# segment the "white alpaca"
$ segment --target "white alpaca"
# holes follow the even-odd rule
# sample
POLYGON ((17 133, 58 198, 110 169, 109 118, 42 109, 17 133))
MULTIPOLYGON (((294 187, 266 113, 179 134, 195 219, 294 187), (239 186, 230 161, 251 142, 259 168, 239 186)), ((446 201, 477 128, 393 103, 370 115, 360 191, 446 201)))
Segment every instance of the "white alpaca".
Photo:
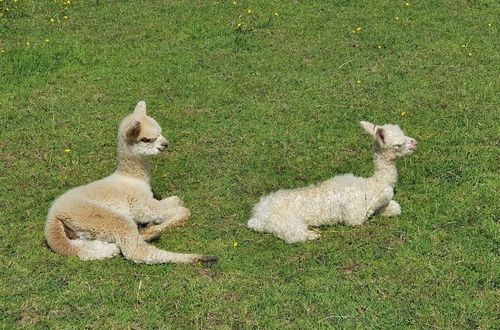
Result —
POLYGON ((70 190, 55 200, 49 211, 45 227, 45 235, 48 245, 55 251, 68 256, 77 256, 84 260, 112 258, 121 251, 125 258, 137 262, 152 264, 175 262, 187 263, 194 262, 216 262, 216 257, 193 254, 182 254, 163 251, 145 243, 158 237, 167 229, 185 223, 190 215, 189 209, 183 207, 180 199, 175 196, 160 200, 153 199, 150 183, 150 156, 158 154, 167 148, 168 143, 161 133, 161 128, 154 119, 146 115, 146 102, 139 102, 134 111, 121 122, 118 133, 118 169, 111 175, 103 179, 70 190), (139 233, 137 224, 150 224, 139 233))
POLYGON ((399 204, 392 199, 394 194, 393 188, 397 180, 396 158, 412 153, 416 148, 417 143, 415 139, 405 136, 398 125, 388 125, 378 126, 362 121, 361 125, 374 139, 374 160, 375 170, 373 176, 369 178, 356 177, 351 174, 340 175, 316 185, 292 190, 281 190, 262 197, 259 202, 254 206, 252 218, 248 221, 248 227, 260 232, 269 232, 290 243, 301 242, 318 238, 321 234, 312 230, 308 230, 308 226, 316 226, 343 223, 353 226, 360 225, 372 215, 377 212, 382 215, 392 217, 400 215, 401 211, 399 204))

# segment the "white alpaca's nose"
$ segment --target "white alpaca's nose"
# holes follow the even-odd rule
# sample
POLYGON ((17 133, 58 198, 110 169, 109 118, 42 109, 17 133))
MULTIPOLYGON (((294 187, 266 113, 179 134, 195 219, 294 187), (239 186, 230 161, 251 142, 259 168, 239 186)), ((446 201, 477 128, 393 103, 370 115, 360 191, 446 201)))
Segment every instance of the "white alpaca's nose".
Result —
POLYGON ((417 144, 417 141, 414 139, 411 140, 411 145, 410 149, 413 150, 415 150, 417 146, 418 142, 417 144))

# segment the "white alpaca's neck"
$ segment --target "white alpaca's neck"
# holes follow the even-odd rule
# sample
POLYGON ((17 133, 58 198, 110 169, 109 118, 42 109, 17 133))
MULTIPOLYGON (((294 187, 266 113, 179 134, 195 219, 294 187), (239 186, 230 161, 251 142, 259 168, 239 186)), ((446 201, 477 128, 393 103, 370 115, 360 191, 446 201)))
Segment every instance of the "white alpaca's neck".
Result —
POLYGON ((149 157, 145 156, 140 156, 131 154, 127 152, 127 148, 123 144, 122 140, 118 145, 118 163, 117 168, 115 173, 125 176, 142 180, 149 183, 151 178, 151 167, 149 157))
POLYGON ((373 176, 369 179, 379 184, 388 185, 392 187, 396 184, 397 180, 397 170, 395 161, 390 157, 382 152, 378 151, 374 151, 374 166, 375 168, 373 176))

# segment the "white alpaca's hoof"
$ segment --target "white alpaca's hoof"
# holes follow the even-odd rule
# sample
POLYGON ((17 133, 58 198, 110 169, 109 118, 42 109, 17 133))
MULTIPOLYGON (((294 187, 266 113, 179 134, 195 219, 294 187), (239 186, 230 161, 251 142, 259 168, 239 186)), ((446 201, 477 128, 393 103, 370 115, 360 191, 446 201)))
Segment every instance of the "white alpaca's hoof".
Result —
POLYGON ((395 217, 400 215, 401 213, 401 208, 399 204, 393 200, 391 200, 387 206, 378 213, 381 215, 387 217, 395 217))
POLYGON ((307 235, 307 240, 313 240, 317 239, 322 235, 319 232, 319 231, 312 230, 308 230, 307 235))

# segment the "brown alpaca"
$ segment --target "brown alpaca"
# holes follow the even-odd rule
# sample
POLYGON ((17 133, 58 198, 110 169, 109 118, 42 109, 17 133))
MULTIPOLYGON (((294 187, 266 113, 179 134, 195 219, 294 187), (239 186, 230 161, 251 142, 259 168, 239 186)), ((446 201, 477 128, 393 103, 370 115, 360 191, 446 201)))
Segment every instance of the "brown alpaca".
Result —
POLYGON ((45 236, 49 246, 58 253, 69 256, 77 256, 83 260, 105 259, 116 256, 120 251, 127 259, 140 263, 155 264, 173 262, 187 263, 196 262, 215 262, 217 257, 194 254, 183 254, 164 251, 145 243, 162 235, 165 230, 185 223, 190 215, 189 210, 182 206, 181 200, 176 196, 158 200, 153 198, 150 183, 150 164, 149 157, 158 154, 166 149, 168 142, 161 134, 161 127, 154 119, 146 115, 146 102, 139 102, 134 111, 121 122, 118 133, 118 169, 111 175, 101 180, 82 186, 71 189, 55 200, 49 211, 45 227, 45 236), (137 224, 147 224, 150 225, 139 232, 137 224))

